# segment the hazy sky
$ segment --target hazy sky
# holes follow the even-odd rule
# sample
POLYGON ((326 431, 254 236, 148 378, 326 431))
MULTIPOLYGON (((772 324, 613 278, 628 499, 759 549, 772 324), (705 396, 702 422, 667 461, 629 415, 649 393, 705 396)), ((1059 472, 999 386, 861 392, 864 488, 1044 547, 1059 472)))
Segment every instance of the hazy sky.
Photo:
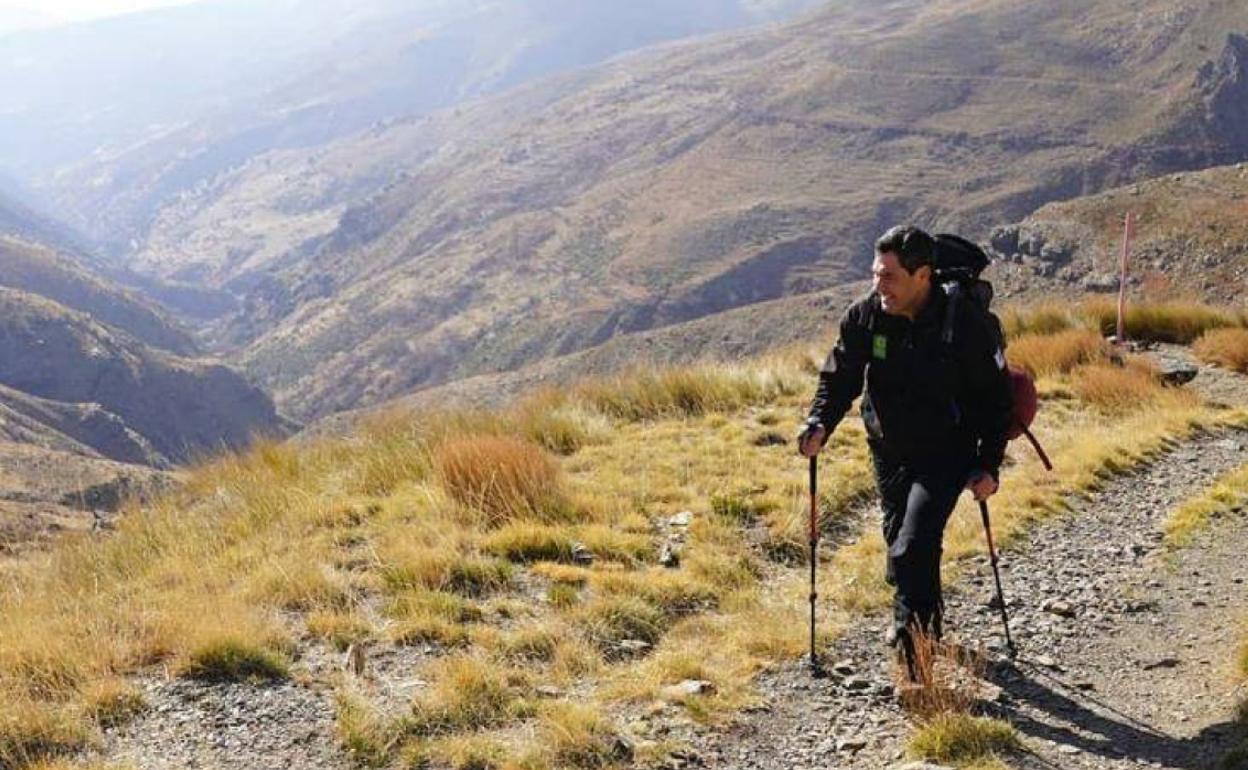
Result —
POLYGON ((0 0, 0 14, 10 11, 30 11, 68 21, 79 21, 115 15, 157 7, 184 4, 192 0, 0 0))

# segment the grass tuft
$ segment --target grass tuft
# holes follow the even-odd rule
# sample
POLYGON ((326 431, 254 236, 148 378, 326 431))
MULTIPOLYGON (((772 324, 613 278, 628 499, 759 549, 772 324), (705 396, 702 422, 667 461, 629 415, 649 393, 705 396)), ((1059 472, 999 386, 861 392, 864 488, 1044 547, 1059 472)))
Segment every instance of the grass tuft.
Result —
POLYGON ((575 622, 598 649, 609 656, 619 655, 621 651, 620 643, 627 640, 637 640, 654 645, 661 637, 666 624, 664 613, 653 605, 635 596, 617 595, 595 598, 580 608, 575 617, 575 622))
POLYGON ((498 725, 524 713, 527 705, 521 697, 519 688, 508 670, 467 654, 460 654, 437 661, 430 670, 433 681, 430 691, 415 701, 405 724, 405 731, 413 736, 427 737, 487 728, 498 725))
POLYGON ((1022 367, 1036 377, 1047 376, 1066 373, 1078 366, 1105 360, 1109 351, 1109 344, 1096 332, 1083 329, 1072 329, 1050 334, 1027 333, 1020 336, 1010 342, 1008 350, 1009 363, 1022 367))
POLYGON ((382 567, 382 578, 386 586, 393 591, 424 589, 475 597, 503 589, 511 583, 514 573, 512 565, 505 561, 464 556, 451 553, 423 549, 395 556, 396 560, 382 567))
POLYGON ((218 636, 203 639, 190 649, 178 673, 189 678, 210 681, 262 681, 286 679, 290 674, 285 656, 256 641, 226 632, 218 636))
POLYGON ((364 699, 354 693, 340 692, 336 695, 336 728, 341 745, 357 763, 365 767, 380 767, 388 762, 401 735, 396 723, 386 719, 364 699))
POLYGON ((574 768, 586 770, 595 770, 622 763, 631 758, 631 754, 617 739, 617 732, 607 719, 591 706, 567 703, 560 703, 553 706, 542 715, 538 731, 544 759, 542 766, 574 768))
POLYGON ((1193 351, 1198 358, 1208 363, 1215 364, 1239 373, 1248 373, 1248 329, 1219 329, 1206 332, 1193 344, 1193 351))
POLYGON ((339 652, 345 651, 351 644, 369 639, 374 636, 374 629, 368 620, 356 613, 347 611, 315 611, 307 617, 306 625, 308 633, 312 637, 324 640, 339 652))
POLYGON ((994 754, 1016 750, 1022 746, 1015 731, 1009 724, 995 719, 972 716, 964 713, 948 712, 936 716, 926 721, 908 741, 908 754, 917 759, 947 762, 967 763, 988 757, 994 754))
POLYGON ((1164 526, 1166 544, 1175 547, 1181 547, 1187 545, 1214 520, 1231 512, 1248 507, 1248 463, 1220 477, 1212 487, 1199 496, 1185 501, 1172 511, 1164 526))
POLYGON ((5 702, 0 713, 0 767, 13 768, 24 767, 39 761, 72 755, 90 746, 96 738, 83 720, 70 713, 66 709, 49 704, 19 699, 5 702))
POLYGON ((93 683, 86 688, 82 694, 84 705, 88 714, 95 723, 103 727, 110 727, 124 723, 146 711, 148 705, 142 693, 130 683, 116 678, 108 678, 93 683))
POLYGON ((543 521, 566 520, 570 517, 570 508, 561 488, 559 466, 540 446, 508 437, 475 436, 450 440, 436 449, 433 458, 434 467, 443 487, 452 499, 483 514, 488 525, 496 526, 518 519, 535 519, 543 521))

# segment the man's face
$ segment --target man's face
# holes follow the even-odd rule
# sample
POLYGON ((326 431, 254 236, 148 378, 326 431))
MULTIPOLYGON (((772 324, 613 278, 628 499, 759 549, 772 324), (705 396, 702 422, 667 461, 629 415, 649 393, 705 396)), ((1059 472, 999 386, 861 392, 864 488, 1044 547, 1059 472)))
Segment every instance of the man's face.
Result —
POLYGON ((905 315, 913 317, 917 312, 926 296, 926 290, 930 282, 931 267, 922 265, 912 274, 905 270, 894 253, 888 252, 876 255, 873 264, 873 286, 880 298, 882 310, 891 315, 905 315))

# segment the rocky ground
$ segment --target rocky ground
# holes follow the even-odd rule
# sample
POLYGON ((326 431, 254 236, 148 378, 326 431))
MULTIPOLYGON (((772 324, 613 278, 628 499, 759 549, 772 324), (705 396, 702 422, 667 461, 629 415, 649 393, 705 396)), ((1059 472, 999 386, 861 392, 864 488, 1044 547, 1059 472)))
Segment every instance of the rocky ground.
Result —
MULTIPOLYGON (((1233 704, 1246 693, 1234 691, 1229 660, 1246 605, 1248 510, 1222 522, 1191 547, 1177 552, 1161 546, 1161 526, 1172 506, 1205 490, 1217 476, 1248 461, 1248 430, 1202 434, 1170 449, 1145 467, 1072 504, 1072 512, 1037 527, 1002 555, 1002 572, 1013 634, 1021 653, 1012 663, 1005 658, 989 565, 981 558, 947 597, 950 634, 993 660, 982 669, 981 708, 1014 724, 1027 750, 1006 760, 1016 770, 1047 768, 1111 769, 1149 767, 1191 770, 1208 767, 1236 738, 1230 721, 1233 704)), ((671 767, 748 768, 884 768, 904 764, 904 745, 915 724, 897 705, 890 660, 881 643, 882 616, 856 622, 826 654, 830 677, 813 680, 804 665, 794 664, 763 676, 759 686, 764 700, 725 731, 698 731, 688 721, 650 724, 647 737, 671 739, 690 747, 668 758, 671 767)), ((108 734, 101 754, 143 768, 345 768, 351 765, 335 742, 331 688, 325 684, 340 675, 334 660, 307 660, 296 681, 261 688, 154 679, 144 685, 150 711, 108 734)), ((1248 404, 1248 379, 1202 370, 1193 387, 1219 393, 1224 402, 1248 404)))
MULTIPOLYGON (((1000 615, 990 604, 994 594, 990 565, 982 558, 960 588, 947 597, 950 635, 992 656, 986 710, 1015 724, 1029 752, 1015 759, 1015 767, 1108 768, 1160 767, 1180 769, 1205 767, 1227 748, 1234 697, 1229 668, 1248 572, 1242 555, 1248 542, 1248 514, 1220 528, 1198 545, 1176 554, 1162 548, 1160 526, 1170 508, 1208 485, 1217 475, 1248 461, 1248 431, 1205 435, 1170 452, 1139 472, 1116 480, 1101 493, 1075 504, 1071 514, 1037 529, 1002 556, 1001 565, 1013 636, 1021 652, 1014 663, 1005 662, 1000 615)), ((884 617, 865 619, 836 643, 826 659, 834 670, 826 680, 812 679, 804 666, 793 666, 767 678, 762 685, 769 704, 726 734, 699 739, 698 759, 710 768, 881 768, 902 760, 904 745, 914 726, 895 698, 891 658, 881 644, 884 617)))

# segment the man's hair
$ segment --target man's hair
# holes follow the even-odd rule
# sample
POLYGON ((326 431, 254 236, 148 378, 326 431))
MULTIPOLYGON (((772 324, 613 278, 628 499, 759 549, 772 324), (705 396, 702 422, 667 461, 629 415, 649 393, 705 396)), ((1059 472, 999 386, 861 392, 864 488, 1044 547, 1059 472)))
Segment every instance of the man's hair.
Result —
POLYGON ((901 265, 911 275, 922 265, 932 265, 934 257, 935 245, 932 237, 919 228, 908 225, 899 225, 888 230, 875 242, 875 250, 877 254, 891 253, 896 255, 901 265))

